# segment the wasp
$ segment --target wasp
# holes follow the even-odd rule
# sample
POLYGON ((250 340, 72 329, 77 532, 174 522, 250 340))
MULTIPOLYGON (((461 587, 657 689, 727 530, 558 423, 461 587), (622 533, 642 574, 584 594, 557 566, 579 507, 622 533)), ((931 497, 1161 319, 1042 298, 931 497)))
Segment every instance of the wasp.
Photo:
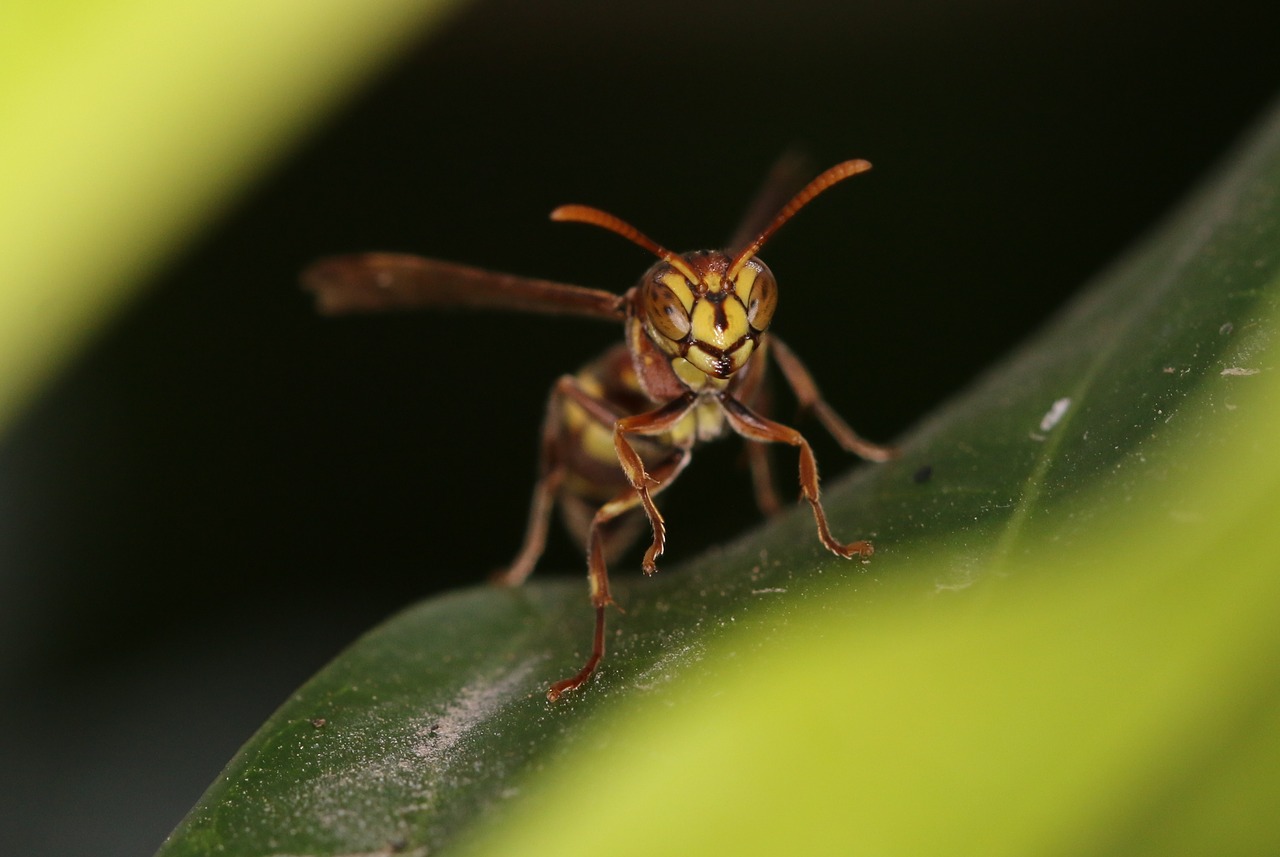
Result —
POLYGON ((747 459, 757 503, 767 515, 779 510, 764 444, 780 443, 798 448, 800 495, 810 505, 821 544, 841 558, 868 558, 874 552, 870 540, 842 542, 831 533, 820 498, 818 470, 810 444, 797 430, 769 418, 763 381, 769 360, 775 362, 803 411, 812 413, 846 451, 878 463, 895 457, 895 449, 864 440, 827 404, 806 367, 784 341, 767 332, 778 302, 778 281, 757 254, 782 225, 822 191, 871 168, 865 160, 848 160, 820 173, 777 209, 781 184, 798 185, 787 166, 777 167, 727 250, 673 253, 613 214, 584 205, 564 205, 550 213, 553 220, 588 224, 616 233, 659 259, 624 294, 508 274, 406 254, 369 253, 321 259, 303 272, 302 283, 316 295, 319 311, 328 314, 424 308, 477 308, 578 316, 623 323, 626 338, 575 374, 561 376, 552 387, 541 431, 539 469, 523 544, 510 566, 494 577, 501 584, 518 585, 529 576, 543 551, 553 510, 558 504, 569 531, 586 551, 590 593, 595 619, 590 655, 578 673, 551 685, 546 694, 551 702, 587 683, 605 655, 606 609, 613 604, 607 565, 637 538, 646 518, 652 538, 642 560, 642 571, 652 576, 666 543, 666 524, 653 498, 671 485, 690 463, 693 447, 733 432, 747 440, 747 459))

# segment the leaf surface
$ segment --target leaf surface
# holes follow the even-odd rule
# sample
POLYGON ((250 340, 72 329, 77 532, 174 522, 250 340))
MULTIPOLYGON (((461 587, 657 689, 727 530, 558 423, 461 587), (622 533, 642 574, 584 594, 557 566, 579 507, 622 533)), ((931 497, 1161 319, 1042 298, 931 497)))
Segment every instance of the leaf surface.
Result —
POLYGON ((1017 352, 906 437, 904 458, 827 484, 826 505, 838 538, 873 537, 878 553, 865 565, 823 553, 804 509, 649 579, 617 573, 608 658, 590 687, 555 706, 544 702, 545 685, 578 667, 591 631, 584 586, 538 580, 515 592, 479 587, 415 606, 364 637, 301 689, 247 744, 163 848, 161 854, 542 853, 1171 853, 1204 849, 1259 853, 1277 848, 1276 826, 1263 820, 1277 799, 1280 541, 1274 521, 1280 475, 1274 443, 1280 421, 1273 343, 1280 262, 1280 121, 1274 116, 1193 199, 1017 352))

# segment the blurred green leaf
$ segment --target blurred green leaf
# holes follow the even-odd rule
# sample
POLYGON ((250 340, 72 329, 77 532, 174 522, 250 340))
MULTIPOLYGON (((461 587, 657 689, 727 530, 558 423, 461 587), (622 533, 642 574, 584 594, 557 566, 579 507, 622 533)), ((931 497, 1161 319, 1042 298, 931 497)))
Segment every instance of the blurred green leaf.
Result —
POLYGON ((5 266, 0 309, 0 429, 120 301, 319 116, 454 4, 449 0, 377 0, 359 4, 335 0, 251 2, 244 0, 67 0, 63 2, 13 1, 0 8, 0 213, 0 254, 5 266))
POLYGON ((1273 809, 1280 797, 1279 531, 1280 463, 1274 451, 1280 408, 1272 346, 1280 265, 1280 117, 1273 116, 1245 150, 1142 247, 1079 297, 1050 327, 908 436, 904 459, 829 484, 828 507, 838 537, 874 536, 878 554, 865 566, 824 555, 804 510, 651 579, 617 573, 610 654, 592 685, 556 706, 543 701, 545 685, 578 667, 592 621, 584 586, 539 582, 515 592, 478 588, 416 606, 360 640, 291 698, 241 751, 163 848, 161 854, 439 853, 451 846, 476 854, 831 853, 1271 853, 1280 846, 1273 809))

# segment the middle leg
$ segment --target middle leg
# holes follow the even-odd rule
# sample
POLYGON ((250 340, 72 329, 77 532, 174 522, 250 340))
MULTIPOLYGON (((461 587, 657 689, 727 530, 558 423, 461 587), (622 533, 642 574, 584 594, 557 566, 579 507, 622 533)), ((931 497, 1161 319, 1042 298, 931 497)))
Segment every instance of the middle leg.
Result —
MULTIPOLYGON (((565 693, 579 688, 591 678, 605 653, 606 608, 614 603, 611 595, 605 553, 605 526, 641 504, 640 495, 631 489, 621 493, 601 507, 593 517, 587 538, 588 570, 591 601, 595 611, 595 622, 591 652, 582 668, 573 676, 554 683, 547 691, 547 699, 553 703, 565 693)), ((656 483, 654 493, 658 493, 671 484, 692 458, 688 449, 678 449, 674 454, 654 468, 652 480, 656 483)))

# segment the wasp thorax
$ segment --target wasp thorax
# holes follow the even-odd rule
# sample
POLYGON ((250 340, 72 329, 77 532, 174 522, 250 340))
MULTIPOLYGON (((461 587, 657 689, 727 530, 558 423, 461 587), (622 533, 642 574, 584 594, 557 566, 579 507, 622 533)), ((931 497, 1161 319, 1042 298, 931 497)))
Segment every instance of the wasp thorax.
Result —
POLYGON ((727 278, 731 259, 723 253, 709 251, 692 253, 657 264, 646 273, 641 282, 640 303, 646 332, 658 347, 673 358, 673 367, 683 382, 695 387, 708 376, 725 380, 744 366, 756 346, 758 337, 768 326, 776 305, 776 281, 761 260, 753 258, 743 264, 734 279, 727 278))

